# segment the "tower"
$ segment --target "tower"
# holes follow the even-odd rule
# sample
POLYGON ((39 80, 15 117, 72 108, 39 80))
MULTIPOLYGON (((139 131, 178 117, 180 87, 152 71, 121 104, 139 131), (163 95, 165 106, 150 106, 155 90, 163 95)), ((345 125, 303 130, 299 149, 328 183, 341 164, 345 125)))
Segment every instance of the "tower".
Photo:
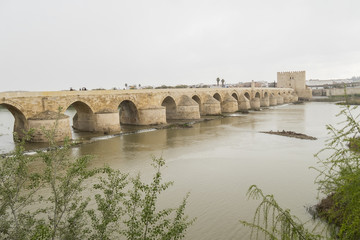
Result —
POLYGON ((304 100, 308 100, 312 97, 312 93, 311 89, 308 88, 305 83, 306 79, 306 72, 304 71, 292 71, 288 72, 277 72, 277 87, 282 88, 290 88, 294 89, 299 98, 300 99, 304 100))

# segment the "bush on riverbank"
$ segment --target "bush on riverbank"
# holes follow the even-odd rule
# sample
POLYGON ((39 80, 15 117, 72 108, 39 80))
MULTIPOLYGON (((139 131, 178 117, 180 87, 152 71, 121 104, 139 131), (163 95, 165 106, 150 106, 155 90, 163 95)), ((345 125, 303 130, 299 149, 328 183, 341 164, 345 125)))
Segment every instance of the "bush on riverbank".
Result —
POLYGON ((344 126, 339 129, 329 124, 327 128, 331 136, 327 143, 326 147, 317 154, 318 162, 319 167, 314 168, 320 173, 315 182, 319 185, 319 191, 327 196, 328 202, 330 202, 329 207, 321 210, 322 204, 318 204, 319 216, 325 219, 332 226, 332 235, 344 239, 360 239, 360 139, 359 141, 360 130, 359 119, 360 115, 354 115, 356 107, 346 106, 338 115, 346 118, 346 121, 342 123, 344 126), (320 156, 323 151, 331 152, 330 157, 323 159, 320 156))
POLYGON ((188 227, 193 223, 194 219, 190 219, 184 213, 187 201, 187 195, 177 208, 158 209, 157 201, 160 194, 173 184, 170 182, 163 182, 161 172, 166 162, 161 158, 153 158, 153 164, 155 173, 151 182, 147 183, 142 181, 139 174, 133 177, 107 167, 99 169, 89 169, 90 156, 83 156, 72 160, 70 154, 71 143, 65 141, 63 147, 56 146, 53 140, 56 133, 56 127, 50 131, 45 131, 50 143, 49 150, 32 155, 25 154, 23 146, 25 139, 18 145, 13 153, 1 157, 0 162, 0 239, 117 239, 121 236, 131 239, 182 239, 188 227), (95 192, 91 197, 83 197, 84 190, 90 191, 86 184, 92 177, 92 182, 95 175, 100 175, 99 180, 92 187, 95 192), (89 202, 94 202, 95 207, 89 207, 89 202))
MULTIPOLYGON (((320 193, 326 196, 316 207, 318 217, 324 220, 328 223, 328 229, 330 237, 334 239, 360 239, 360 136, 359 115, 354 115, 356 107, 351 107, 348 103, 337 116, 344 117, 346 120, 341 123, 343 125, 339 129, 331 125, 326 126, 330 136, 324 149, 315 155, 318 160, 318 166, 312 168, 320 173, 314 182, 318 184, 320 193), (324 159, 320 156, 325 152, 330 156, 324 159)), ((261 233, 270 239, 320 239, 325 238, 306 229, 304 224, 297 217, 290 214, 290 210, 281 208, 272 195, 264 195, 260 189, 253 185, 249 190, 248 196, 254 199, 260 198, 261 202, 257 209, 252 223, 241 221, 244 225, 252 228, 256 235, 252 234, 252 238, 259 238, 259 233, 261 233)))

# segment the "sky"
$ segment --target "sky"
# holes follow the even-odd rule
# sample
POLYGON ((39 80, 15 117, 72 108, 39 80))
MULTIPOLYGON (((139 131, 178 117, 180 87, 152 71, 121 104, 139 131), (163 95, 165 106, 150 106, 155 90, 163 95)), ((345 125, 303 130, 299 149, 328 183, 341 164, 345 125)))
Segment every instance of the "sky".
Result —
POLYGON ((188 84, 215 84, 217 76, 229 83, 247 82, 252 80, 272 82, 276 80, 276 73, 280 71, 299 71, 306 70, 306 79, 325 79, 348 78, 360 75, 360 1, 356 0, 219 0, 113 0, 0 0, 0 92, 20 90, 29 91, 49 91, 85 87, 89 89, 98 88, 124 88, 125 84, 132 85, 151 86, 188 84))

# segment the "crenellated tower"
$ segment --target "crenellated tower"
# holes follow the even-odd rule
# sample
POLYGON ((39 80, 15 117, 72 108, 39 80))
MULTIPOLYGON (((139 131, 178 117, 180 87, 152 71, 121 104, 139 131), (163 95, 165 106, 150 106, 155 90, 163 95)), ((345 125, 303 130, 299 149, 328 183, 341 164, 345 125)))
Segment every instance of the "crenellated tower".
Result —
POLYGON ((308 100, 312 97, 312 91, 306 85, 306 72, 304 71, 292 71, 288 72, 277 72, 277 87, 284 88, 290 88, 294 89, 299 98, 299 99, 308 100))

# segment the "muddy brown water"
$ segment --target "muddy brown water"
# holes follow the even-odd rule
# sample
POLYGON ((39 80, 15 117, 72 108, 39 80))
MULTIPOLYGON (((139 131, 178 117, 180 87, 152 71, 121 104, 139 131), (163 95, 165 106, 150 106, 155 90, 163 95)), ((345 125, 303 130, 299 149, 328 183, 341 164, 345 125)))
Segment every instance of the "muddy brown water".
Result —
MULTIPOLYGON (((92 166, 100 166, 107 164, 114 168, 133 174, 140 172, 144 179, 150 179, 153 172, 150 165, 152 156, 162 156, 168 164, 163 172, 165 180, 170 180, 176 182, 162 196, 159 203, 161 207, 177 206, 186 194, 190 191, 190 197, 188 201, 187 212, 190 217, 197 217, 197 221, 189 229, 185 239, 248 239, 251 230, 242 226, 237 220, 251 220, 258 202, 246 199, 246 192, 250 185, 255 184, 262 188, 264 192, 273 194, 280 204, 302 219, 307 220, 311 218, 304 207, 316 204, 317 187, 313 182, 318 173, 308 168, 317 164, 313 155, 323 148, 327 137, 326 124, 335 124, 341 120, 334 116, 340 111, 340 107, 332 103, 310 102, 304 104, 279 106, 247 114, 233 114, 229 117, 194 124, 192 128, 176 129, 148 130, 141 128, 126 127, 128 131, 141 130, 137 133, 113 137, 88 134, 74 133, 74 137, 93 138, 93 142, 75 147, 72 151, 75 156, 86 154, 93 155, 92 166), (259 132, 270 131, 292 131, 319 138, 313 141, 266 134, 259 132)), ((13 116, 6 109, 0 108, 0 153, 8 152, 13 148, 12 133, 13 116)), ((31 144, 27 148, 35 148, 41 145, 31 144)), ((75 111, 70 109, 67 114, 72 115, 75 111)))

